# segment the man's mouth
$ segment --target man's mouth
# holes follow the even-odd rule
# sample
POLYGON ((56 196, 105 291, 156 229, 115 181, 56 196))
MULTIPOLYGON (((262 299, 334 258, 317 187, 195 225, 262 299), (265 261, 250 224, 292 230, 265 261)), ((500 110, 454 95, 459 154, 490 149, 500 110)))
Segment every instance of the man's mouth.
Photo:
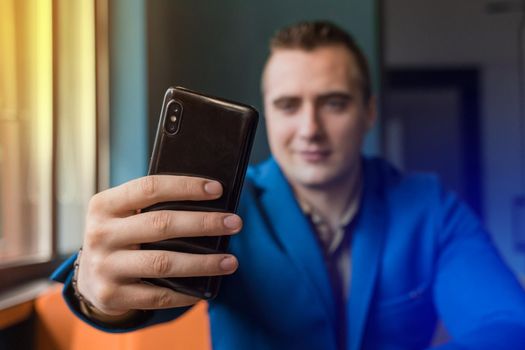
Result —
POLYGON ((331 152, 327 150, 303 150, 295 152, 302 158, 302 159, 308 162, 314 163, 319 162, 321 162, 325 160, 330 156, 331 152))

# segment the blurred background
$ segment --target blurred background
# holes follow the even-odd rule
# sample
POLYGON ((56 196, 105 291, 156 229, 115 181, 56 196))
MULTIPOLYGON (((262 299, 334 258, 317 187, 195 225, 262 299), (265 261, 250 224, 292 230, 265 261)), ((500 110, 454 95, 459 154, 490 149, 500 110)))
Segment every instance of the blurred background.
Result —
MULTIPOLYGON (((165 88, 177 85, 253 105, 263 114, 260 92, 260 76, 268 51, 268 40, 276 29, 300 20, 330 19, 352 33, 368 57, 373 74, 374 92, 379 98, 380 121, 366 140, 365 155, 385 157, 403 170, 435 172, 477 212, 507 263, 522 279, 525 275, 525 37, 525 2, 520 0, 439 0, 330 0, 245 1, 135 0, 0 0, 0 312, 27 302, 46 287, 45 276, 81 244, 86 204, 93 193, 145 174, 165 88)), ((269 156, 264 124, 261 118, 251 162, 256 163, 269 156)), ((1 331, 14 325, 0 321, 0 348, 17 333, 1 331)))

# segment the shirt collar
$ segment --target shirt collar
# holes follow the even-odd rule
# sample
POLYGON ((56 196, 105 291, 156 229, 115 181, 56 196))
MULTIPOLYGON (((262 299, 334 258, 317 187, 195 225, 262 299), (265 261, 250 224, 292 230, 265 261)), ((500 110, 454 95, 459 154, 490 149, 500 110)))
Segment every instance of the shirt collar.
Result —
POLYGON ((351 223, 357 212, 361 202, 362 190, 362 179, 360 179, 356 193, 350 196, 348 204, 340 219, 338 227, 334 228, 330 227, 325 219, 316 211, 314 207, 303 198, 298 198, 299 205, 304 214, 310 217, 310 219, 314 225, 318 234, 325 235, 328 233, 331 236, 328 238, 329 242, 322 242, 328 245, 326 248, 329 253, 333 253, 339 246, 343 240, 346 229, 351 223))

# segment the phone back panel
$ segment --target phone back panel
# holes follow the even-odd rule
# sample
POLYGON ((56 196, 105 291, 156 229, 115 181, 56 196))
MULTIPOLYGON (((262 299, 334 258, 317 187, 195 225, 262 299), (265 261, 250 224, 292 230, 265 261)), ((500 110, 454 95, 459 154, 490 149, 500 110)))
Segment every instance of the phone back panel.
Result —
MULTIPOLYGON (((218 180, 223 185, 223 195, 216 200, 204 201, 185 201, 158 203, 143 210, 181 210, 227 212, 236 212, 258 120, 258 115, 256 110, 248 106, 204 95, 182 88, 168 88, 164 100, 149 168, 148 175, 159 174, 195 176, 218 180), (182 106, 178 132, 170 134, 165 129, 168 106, 174 100, 182 106)), ((229 236, 210 237, 180 238, 142 245, 142 249, 168 250, 199 254, 222 253, 227 249, 229 236)), ((146 279, 152 283, 204 298, 210 298, 216 296, 220 277, 192 277, 185 278, 146 279)))

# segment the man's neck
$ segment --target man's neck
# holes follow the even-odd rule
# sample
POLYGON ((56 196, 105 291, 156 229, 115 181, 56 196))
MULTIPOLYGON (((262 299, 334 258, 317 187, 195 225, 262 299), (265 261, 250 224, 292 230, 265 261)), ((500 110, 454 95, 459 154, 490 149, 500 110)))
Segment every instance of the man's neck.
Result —
POLYGON ((324 218, 331 227, 337 227, 340 223, 343 215, 349 206, 359 199, 360 189, 362 185, 362 169, 360 163, 349 176, 322 188, 314 188, 292 184, 293 189, 298 200, 308 203, 316 212, 324 218))

